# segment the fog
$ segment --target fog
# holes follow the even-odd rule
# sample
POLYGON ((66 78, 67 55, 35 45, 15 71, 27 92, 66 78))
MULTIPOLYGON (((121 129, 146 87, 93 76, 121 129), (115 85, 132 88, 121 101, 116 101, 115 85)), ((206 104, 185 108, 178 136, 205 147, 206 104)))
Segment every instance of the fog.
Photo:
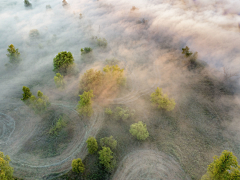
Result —
MULTIPOLYGON (((128 84, 128 88, 125 94, 118 97, 112 97, 102 104, 127 104, 135 101, 145 94, 153 92, 156 87, 161 86, 169 96, 180 102, 185 90, 182 86, 193 83, 188 78, 192 75, 187 70, 183 71, 181 62, 184 58, 182 54, 182 48, 188 46, 192 52, 198 52, 198 59, 207 64, 206 73, 216 78, 223 79, 225 69, 228 74, 235 74, 230 78, 235 95, 229 99, 225 97, 219 98, 219 102, 235 106, 229 113, 234 118, 224 125, 229 131, 240 132, 238 113, 240 83, 239 79, 240 71, 240 2, 236 0, 136 0, 129 1, 125 0, 116 1, 112 0, 80 0, 68 0, 68 5, 64 6, 60 0, 49 1, 45 0, 31 0, 32 7, 25 7, 23 1, 9 0, 3 0, 0 5, 0 35, 1 39, 0 48, 0 112, 9 116, 5 119, 11 119, 11 113, 23 111, 18 107, 24 107, 22 100, 22 86, 30 86, 34 95, 40 90, 49 97, 53 104, 58 102, 60 96, 66 96, 64 100, 74 97, 78 99, 79 78, 89 68, 102 69, 105 59, 114 58, 120 60, 120 66, 125 69, 128 84), (73 54, 78 72, 76 77, 66 77, 67 85, 65 92, 56 92, 54 85, 53 59, 60 51, 69 51, 73 54), (7 49, 11 43, 20 51, 22 60, 19 66, 13 69, 6 68, 5 64, 9 61, 7 49), (80 48, 93 47, 93 63, 84 63, 81 58, 80 48), (98 47, 92 37, 106 38, 108 44, 105 49, 98 47), (38 29, 39 37, 30 38, 29 34, 32 29, 38 29), (46 5, 51 5, 50 9, 46 9, 46 5)), ((36 159, 32 164, 28 162, 31 166, 42 166, 70 160, 64 157, 57 159, 52 159, 50 164, 36 159)), ((13 144, 19 141, 10 139, 11 148, 0 147, 0 150, 16 159, 14 147, 19 145, 13 144)), ((40 120, 31 116, 31 125, 25 127, 35 127, 40 120)), ((24 130, 16 122, 16 129, 22 136, 24 130)), ((101 101, 97 101, 97 106, 101 106, 101 101)), ((8 135, 12 136, 12 128, 8 135)), ((23 164, 22 157, 18 157, 23 164)), ((14 164, 17 170, 19 165, 14 164)), ((65 157, 71 157, 68 153, 65 157)), ((90 134, 95 131, 91 129, 90 134)), ((24 125, 28 124, 27 119, 24 125)), ((29 131, 29 135, 34 131, 29 131)), ((93 118, 98 119, 97 115, 93 118)), ((83 152, 82 157, 86 156, 83 152)))

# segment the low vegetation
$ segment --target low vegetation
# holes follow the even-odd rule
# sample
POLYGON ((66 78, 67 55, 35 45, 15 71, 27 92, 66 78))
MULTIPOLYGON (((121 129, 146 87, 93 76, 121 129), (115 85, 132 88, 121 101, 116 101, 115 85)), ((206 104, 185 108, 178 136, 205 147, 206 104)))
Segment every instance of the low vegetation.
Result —
POLYGON ((137 122, 139 123, 135 123, 130 126, 130 128, 129 132, 135 137, 139 140, 144 140, 149 137, 149 134, 147 130, 146 124, 145 124, 141 121, 137 122))
POLYGON ((49 134, 54 136, 58 135, 59 131, 61 131, 65 126, 66 128, 67 124, 61 116, 59 119, 55 124, 56 125, 53 125, 49 131, 49 134))
POLYGON ((86 92, 85 92, 81 95, 79 95, 80 99, 79 104, 78 102, 77 110, 79 113, 81 115, 90 117, 93 113, 92 104, 92 100, 90 100, 94 97, 93 92, 91 89, 90 91, 86 92))
POLYGON ((64 89, 65 85, 65 82, 62 75, 60 73, 56 73, 56 76, 54 76, 54 80, 56 87, 60 89, 64 89))

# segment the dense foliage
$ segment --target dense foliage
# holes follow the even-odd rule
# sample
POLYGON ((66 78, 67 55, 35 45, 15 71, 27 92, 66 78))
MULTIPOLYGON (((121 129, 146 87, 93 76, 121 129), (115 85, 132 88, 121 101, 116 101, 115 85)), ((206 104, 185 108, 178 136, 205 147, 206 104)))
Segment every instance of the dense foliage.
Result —
POLYGON ((117 141, 112 137, 114 136, 109 136, 111 137, 106 137, 101 139, 100 142, 100 146, 103 147, 108 147, 112 150, 114 150, 115 149, 117 145, 117 141))
POLYGON ((153 105, 157 105, 159 109, 164 109, 168 111, 172 111, 174 108, 176 104, 174 100, 175 99, 169 99, 167 95, 162 93, 162 89, 161 89, 158 87, 155 91, 155 92, 151 94, 151 103, 152 101, 153 105))
POLYGON ((230 151, 224 150, 220 156, 214 156, 214 161, 208 166, 207 173, 200 179, 203 180, 240 180, 240 167, 238 164, 237 159, 230 151))
POLYGON ((80 115, 87 116, 89 116, 89 118, 92 114, 93 113, 92 104, 91 98, 94 97, 92 89, 91 91, 85 92, 81 95, 79 95, 80 97, 80 101, 78 102, 77 111, 78 111, 80 115))
POLYGON ((25 7, 31 7, 33 5, 28 1, 30 0, 24 0, 24 3, 25 7))
POLYGON ((53 125, 49 131, 49 134, 52 135, 58 135, 59 131, 65 127, 66 127, 67 124, 62 117, 60 117, 54 126, 53 125))
POLYGON ((81 55, 82 55, 92 52, 92 48, 88 47, 84 47, 86 48, 81 48, 81 55))
POLYGON ((74 59, 71 52, 63 51, 64 52, 59 52, 53 60, 53 64, 54 68, 53 71, 58 72, 64 74, 66 74, 67 73, 69 68, 71 68, 74 63, 74 59))
POLYGON ((98 149, 98 145, 96 139, 93 137, 89 137, 86 142, 87 142, 87 145, 88 151, 90 154, 94 154, 98 149))
POLYGON ((72 164, 72 171, 78 173, 83 173, 85 169, 84 166, 84 164, 83 164, 81 159, 80 158, 74 159, 73 160, 71 166, 72 164))
POLYGON ((141 121, 137 122, 139 123, 135 123, 130 126, 130 128, 129 132, 139 140, 145 140, 148 136, 149 138, 149 134, 147 130, 146 124, 145 124, 141 121))
POLYGON ((54 76, 54 81, 57 88, 59 88, 64 89, 65 85, 65 83, 63 77, 60 73, 56 73, 56 76, 54 76))
POLYGON ((25 101, 29 99, 32 95, 32 94, 29 88, 25 86, 24 85, 22 89, 23 91, 23 95, 22 93, 23 97, 21 100, 25 101))
POLYGON ((6 54, 9 58, 9 63, 10 63, 9 65, 8 63, 4 65, 7 66, 7 67, 19 64, 21 62, 20 53, 19 53, 17 48, 16 50, 13 44, 11 44, 10 46, 9 44, 8 50, 7 48, 8 54, 6 54))
POLYGON ((13 180, 13 169, 9 164, 10 160, 9 156, 6 155, 6 157, 3 152, 0 152, 0 179, 3 180, 13 180))
POLYGON ((114 169, 116 163, 113 157, 113 153, 109 147, 103 147, 102 150, 99 151, 99 159, 101 164, 104 165, 105 168, 109 171, 113 170, 113 167, 114 169))

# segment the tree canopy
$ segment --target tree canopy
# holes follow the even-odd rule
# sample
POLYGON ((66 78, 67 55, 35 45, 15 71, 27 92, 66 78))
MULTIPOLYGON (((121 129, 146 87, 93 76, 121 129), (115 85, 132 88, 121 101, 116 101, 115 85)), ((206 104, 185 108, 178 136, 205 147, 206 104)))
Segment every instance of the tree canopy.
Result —
POLYGON ((88 151, 90 154, 94 154, 98 149, 98 145, 96 139, 93 137, 89 137, 86 142, 87 142, 87 145, 88 151))
POLYGON ((129 132, 139 140, 145 140, 148 136, 149 138, 149 134, 147 130, 146 124, 145 124, 141 121, 137 122, 139 123, 135 123, 130 126, 130 128, 129 132))
POLYGON ((92 48, 88 47, 84 47, 86 48, 81 48, 81 55, 82 55, 92 52, 92 48))
POLYGON ((21 62, 20 53, 19 53, 17 48, 16 50, 13 44, 12 44, 10 45, 9 45, 7 50, 8 52, 8 54, 6 54, 9 58, 9 62, 10 64, 7 63, 5 66, 8 66, 6 67, 19 64, 21 62))
POLYGON ((5 156, 3 152, 0 152, 0 179, 3 180, 13 180, 13 168, 9 165, 10 159, 8 155, 5 156))
POLYGON ((225 150, 224 150, 220 156, 214 156, 214 161, 209 165, 208 166, 207 173, 203 176, 202 176, 201 180, 240 180, 240 167, 238 164, 236 156, 234 156, 232 152, 225 150))
POLYGON ((22 89, 23 91, 23 95, 22 93, 23 97, 21 100, 25 101, 29 99, 32 95, 32 94, 29 88, 25 86, 24 85, 22 89))
POLYGON ((57 73, 59 73, 66 74, 69 68, 73 66, 71 65, 74 65, 74 59, 71 52, 63 51, 64 52, 59 52, 53 60, 53 65, 54 67, 53 71, 57 73))
POLYGON ((175 107, 176 103, 175 103, 174 99, 172 99, 168 98, 167 94, 162 94, 162 88, 161 90, 158 86, 154 93, 151 94, 151 103, 152 101, 153 105, 157 105, 159 109, 164 109, 168 111, 172 111, 175 107))
POLYGON ((115 166, 116 162, 115 162, 113 157, 113 153, 109 147, 103 147, 102 150, 99 151, 99 156, 100 164, 103 164, 105 168, 109 171, 111 171, 115 166))
POLYGON ((117 145, 117 141, 112 137, 114 136, 109 136, 111 137, 106 137, 101 139, 100 142, 100 146, 103 147, 108 147, 112 150, 114 150, 115 149, 117 145))
POLYGON ((78 101, 77 111, 78 111, 80 115, 87 116, 89 116, 89 118, 92 114, 93 113, 92 104, 91 98, 94 97, 93 92, 91 89, 90 91, 86 92, 85 92, 81 95, 79 95, 80 99, 79 103, 78 101))
POLYGON ((65 83, 63 77, 60 73, 56 73, 56 76, 54 76, 54 81, 57 88, 59 88, 64 89, 65 85, 65 83))
POLYGON ((74 159, 73 160, 71 166, 72 164, 72 171, 78 173, 83 173, 85 169, 84 166, 84 164, 83 164, 81 159, 80 158, 74 159))

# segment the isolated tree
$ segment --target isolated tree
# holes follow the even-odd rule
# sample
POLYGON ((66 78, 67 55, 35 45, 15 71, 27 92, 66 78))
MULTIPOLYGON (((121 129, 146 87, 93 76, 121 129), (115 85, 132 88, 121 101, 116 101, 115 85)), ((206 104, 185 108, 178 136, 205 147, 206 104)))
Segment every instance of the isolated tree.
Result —
POLYGON ((7 50, 8 52, 8 54, 6 54, 9 58, 9 63, 11 64, 6 64, 6 66, 16 65, 20 63, 21 62, 20 53, 19 53, 17 48, 16 50, 13 44, 12 44, 10 45, 9 45, 7 50))
POLYGON ((189 47, 187 46, 184 48, 182 48, 182 54, 184 54, 186 58, 187 57, 188 57, 192 55, 193 54, 190 50, 189 52, 189 47))
POLYGON ((70 68, 74 63, 74 59, 71 52, 63 51, 64 52, 59 52, 53 60, 53 64, 54 68, 53 71, 57 73, 59 73, 66 74, 69 67, 70 68))
POLYGON ((129 132, 139 140, 145 140, 149 135, 148 131, 147 130, 146 124, 145 124, 141 121, 137 122, 139 123, 135 123, 130 126, 130 128, 129 132))
POLYGON ((84 47, 86 48, 81 48, 81 55, 82 55, 92 52, 92 48, 88 47, 84 47))
POLYGON ((80 101, 78 103, 77 110, 81 116, 82 115, 85 116, 89 116, 89 118, 92 114, 93 113, 92 104, 91 98, 94 97, 93 92, 91 89, 90 91, 86 92, 85 91, 82 95, 78 95, 80 96, 80 101))
POLYGON ((11 161, 8 155, 5 156, 3 152, 0 152, 0 179, 3 180, 11 180, 15 179, 11 176, 13 176, 13 169, 9 164, 10 160, 11 161))
POLYGON ((56 76, 54 76, 54 81, 57 88, 59 88, 64 89, 65 85, 65 83, 63 77, 60 73, 56 73, 56 76))
POLYGON ((21 100, 25 101, 29 99, 32 95, 32 94, 29 88, 25 86, 24 85, 22 89, 24 93, 23 94, 22 93, 23 97, 21 100))
POLYGON ((164 109, 168 111, 172 111, 174 108, 176 104, 174 100, 175 99, 169 99, 167 95, 162 93, 162 88, 161 90, 158 86, 154 93, 151 94, 151 103, 152 101, 153 105, 157 105, 159 109, 164 109))
POLYGON ((85 169, 84 166, 84 164, 83 164, 81 159, 80 158, 76 159, 73 159, 71 166, 72 164, 72 171, 78 173, 83 173, 85 169))
POLYGON ((117 141, 112 137, 114 136, 109 136, 111 137, 106 137, 101 139, 100 142, 100 146, 103 147, 108 147, 112 150, 114 150, 115 149, 117 145, 117 141))
POLYGON ((95 69, 90 69, 88 70, 87 70, 81 78, 80 83, 80 89, 84 91, 88 91, 92 90, 96 93, 99 89, 103 83, 103 80, 104 76, 102 72, 101 71, 93 70, 95 69))
POLYGON ((240 180, 240 167, 238 164, 237 159, 230 151, 224 150, 220 156, 214 156, 214 161, 208 166, 207 173, 200 179, 203 180, 240 180))
POLYGON ((118 119, 126 120, 133 116, 134 116, 135 112, 136 111, 132 110, 131 111, 127 108, 129 107, 124 108, 118 107, 116 107, 114 114, 115 114, 115 118, 118 119))
POLYGON ((24 0, 24 3, 25 7, 31 7, 32 5, 28 0, 24 0))
POLYGON ((109 171, 113 170, 113 167, 114 169, 116 163, 113 157, 113 153, 109 147, 103 147, 102 150, 99 151, 99 156, 100 164, 104 165, 105 168, 109 171))
POLYGON ((86 142, 87 142, 87 145, 88 151, 90 154, 94 154, 98 149, 98 145, 96 139, 93 137, 89 137, 86 142))

